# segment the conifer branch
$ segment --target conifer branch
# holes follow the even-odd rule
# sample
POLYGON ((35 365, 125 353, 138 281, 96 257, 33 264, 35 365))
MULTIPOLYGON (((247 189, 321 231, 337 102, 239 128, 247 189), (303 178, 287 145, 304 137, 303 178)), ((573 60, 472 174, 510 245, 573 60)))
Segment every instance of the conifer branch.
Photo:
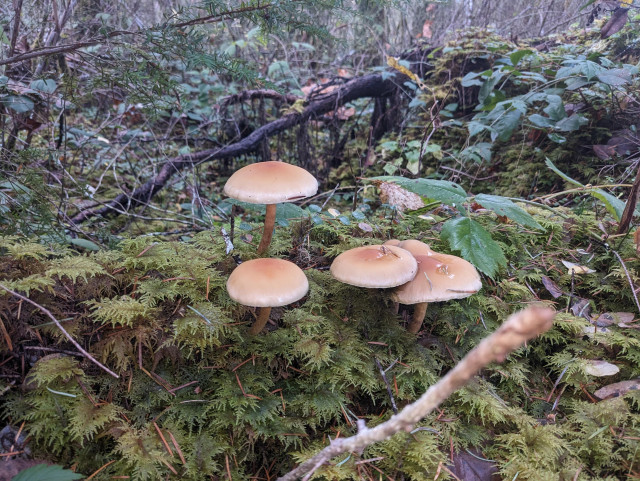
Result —
POLYGON ((55 325, 59 328, 68 340, 88 359, 109 374, 116 378, 120 377, 108 368, 98 361, 90 354, 76 341, 72 337, 49 310, 29 298, 18 293, 1 284, 0 283, 0 288, 14 296, 19 298, 29 303, 42 312, 53 321, 55 325))
POLYGON ((334 457, 347 452, 355 452, 360 453, 369 445, 389 438, 400 431, 411 431, 415 424, 435 409, 454 392, 468 383, 480 369, 495 361, 500 362, 504 361, 509 353, 518 348, 524 343, 548 330, 551 326, 555 312, 550 308, 533 306, 512 315, 492 334, 484 339, 438 382, 432 386, 415 402, 407 406, 399 413, 391 417, 388 421, 370 429, 365 426, 363 421, 358 423, 359 433, 349 438, 334 439, 326 448, 291 471, 278 479, 278 481, 293 481, 306 474, 308 478, 317 469, 334 457))

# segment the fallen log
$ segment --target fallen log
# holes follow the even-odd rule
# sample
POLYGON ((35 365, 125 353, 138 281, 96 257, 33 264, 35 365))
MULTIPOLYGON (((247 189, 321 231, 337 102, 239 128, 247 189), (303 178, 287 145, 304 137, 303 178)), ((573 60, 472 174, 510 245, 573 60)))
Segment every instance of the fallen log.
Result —
POLYGON ((212 161, 233 158, 256 151, 263 140, 285 130, 321 116, 347 103, 360 98, 375 98, 386 97, 392 94, 398 85, 402 85, 408 78, 398 72, 383 78, 382 74, 372 74, 352 79, 329 93, 315 97, 304 108, 300 113, 291 113, 260 127, 239 141, 220 148, 204 150, 196 153, 178 156, 166 162, 156 176, 137 188, 130 194, 123 192, 99 208, 93 208, 80 211, 71 218, 72 224, 80 224, 95 216, 107 217, 124 214, 132 209, 150 202, 154 195, 164 187, 173 175, 188 167, 212 161))

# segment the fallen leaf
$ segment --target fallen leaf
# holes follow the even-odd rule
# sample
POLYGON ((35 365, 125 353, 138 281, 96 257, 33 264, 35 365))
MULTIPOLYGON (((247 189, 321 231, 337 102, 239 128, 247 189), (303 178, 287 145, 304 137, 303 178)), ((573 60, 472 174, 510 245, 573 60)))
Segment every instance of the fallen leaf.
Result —
POLYGON ((380 198, 381 202, 394 206, 401 212, 407 210, 415 210, 424 206, 424 203, 419 195, 402 188, 396 184, 387 182, 381 182, 378 186, 380 190, 380 198))
POLYGON ((600 360, 587 360, 585 367, 585 372, 590 375, 598 377, 609 376, 617 374, 620 370, 617 366, 608 362, 600 360))
POLYGON ((468 481, 491 481, 499 479, 497 469, 494 461, 485 459, 483 455, 477 450, 472 450, 468 451, 462 451, 456 452, 453 456, 453 465, 449 467, 453 473, 458 479, 468 481))
POLYGON ((431 20, 426 20, 423 25, 422 32, 422 37, 424 38, 431 39, 433 35, 431 28, 433 21, 431 20))
POLYGON ((633 313, 625 312, 607 312, 601 314, 595 321, 596 326, 600 327, 604 327, 609 326, 615 324, 624 323, 624 324, 632 322, 634 319, 633 313))
POLYGON ((640 379, 633 379, 631 380, 623 381, 607 385, 594 392, 595 396, 602 400, 614 397, 618 397, 624 395, 629 391, 638 390, 640 389, 640 379))
POLYGON ((544 286, 551 295, 556 299, 564 294, 558 285, 547 276, 543 275, 541 279, 544 286))
POLYGON ((588 299, 580 298, 576 298, 572 303, 570 308, 573 314, 578 317, 582 317, 586 319, 591 322, 592 318, 591 317, 591 310, 590 303, 588 299))
POLYGON ((595 273, 596 271, 585 266, 578 265, 571 262, 562 260, 563 261, 561 261, 564 266, 568 268, 570 274, 573 273, 576 275, 595 273))
POLYGON ((333 208, 329 208, 327 211, 328 213, 334 217, 338 217, 340 216, 340 212, 337 209, 333 208))
POLYGON ((601 160, 608 160, 612 157, 615 152, 615 147, 606 145, 592 145, 592 148, 597 157, 601 160))
POLYGON ((358 226, 362 231, 367 232, 373 232, 373 228, 368 224, 363 222, 359 222, 358 226))

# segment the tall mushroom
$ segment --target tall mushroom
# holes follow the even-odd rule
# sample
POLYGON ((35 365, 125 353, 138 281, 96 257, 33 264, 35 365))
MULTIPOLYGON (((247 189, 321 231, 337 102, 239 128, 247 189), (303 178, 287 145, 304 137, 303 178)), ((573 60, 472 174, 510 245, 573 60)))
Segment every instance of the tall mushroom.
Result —
POLYGON ((308 292, 309 286, 308 281, 303 271, 293 263, 282 259, 266 258, 262 258, 242 262, 231 274, 227 282, 227 291, 232 299, 244 305, 259 307, 258 315, 255 322, 248 331, 251 335, 257 334, 265 327, 271 312, 271 308, 290 304, 300 299, 308 292))
POLYGON ((391 296, 394 301, 405 305, 416 304, 411 322, 407 328, 408 331, 417 334, 421 328, 429 302, 436 302, 467 297, 477 292, 482 286, 479 275, 473 265, 463 259, 452 255, 442 254, 432 251, 431 255, 420 254, 415 256, 418 266, 418 271, 414 279, 395 289, 391 296))
POLYGON ((245 166, 234 173, 225 184, 224 191, 229 197, 253 204, 266 204, 266 213, 263 234, 257 252, 259 256, 265 253, 270 245, 274 229, 276 212, 276 204, 308 197, 316 193, 318 188, 318 182, 310 173, 299 167, 282 162, 274 161, 266 161, 245 166))

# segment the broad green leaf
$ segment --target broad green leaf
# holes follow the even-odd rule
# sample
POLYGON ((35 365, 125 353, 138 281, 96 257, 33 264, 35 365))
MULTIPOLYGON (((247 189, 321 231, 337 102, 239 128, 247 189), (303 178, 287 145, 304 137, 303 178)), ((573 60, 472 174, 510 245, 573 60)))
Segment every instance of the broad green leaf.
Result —
POLYGON ((74 238, 69 240, 70 243, 76 246, 89 250, 93 251, 97 251, 101 248, 98 245, 91 241, 84 239, 78 238, 74 238))
POLYGON ((527 212, 518 206, 509 199, 501 196, 482 194, 475 195, 475 201, 484 207, 492 211, 501 216, 505 216, 514 221, 522 225, 534 228, 535 229, 544 230, 542 226, 536 222, 534 218, 527 212))
POLYGON ((603 71, 603 67, 593 61, 585 60, 579 64, 580 72, 588 79, 586 80, 591 80, 597 76, 603 71))
POLYGON ((462 187, 452 182, 442 180, 428 179, 408 179, 403 177, 393 176, 381 176, 372 178, 370 180, 378 180, 386 182, 394 182, 405 189, 424 197, 442 202, 449 205, 460 205, 467 200, 467 194, 462 187))
POLYGON ((30 87, 34 90, 47 94, 51 94, 55 91, 57 87, 57 83, 52 79, 38 79, 31 82, 30 87))
POLYGON ((566 174, 557 168, 550 159, 546 158, 545 163, 547 167, 558 175, 566 181, 574 185, 579 186, 583 186, 583 184, 576 180, 570 177, 566 174))
POLYGON ((469 133, 469 137, 471 138, 478 134, 484 130, 488 129, 489 128, 485 125, 479 122, 475 121, 472 121, 468 122, 467 126, 469 133))
POLYGON ((501 266, 506 266, 507 262, 501 248, 492 238, 490 234, 477 222, 467 217, 460 217, 446 221, 442 228, 441 237, 448 242, 452 250, 461 252, 462 257, 473 264, 477 269, 493 278, 501 266))
POLYGON ((65 469, 57 465, 38 464, 20 472, 11 479, 11 481, 72 481, 81 479, 85 477, 84 475, 65 469))
POLYGON ((7 85, 8 83, 8 77, 3 75, 0 75, 0 87, 3 87, 7 85))
POLYGON ((560 96, 556 95, 547 95, 546 101, 547 99, 548 105, 543 110, 552 120, 557 121, 561 120, 567 117, 564 105, 560 96))
POLYGON ((620 68, 618 69, 612 69, 603 71, 597 74, 598 80, 610 86, 617 87, 625 84, 631 82, 631 76, 629 72, 625 69, 620 68))
POLYGON ((1 99, 0 98, 0 103, 13 110, 18 113, 25 113, 31 111, 34 107, 34 102, 28 97, 20 95, 10 95, 1 99))
POLYGON ((561 144, 565 143, 567 139, 563 136, 556 133, 550 133, 549 135, 548 133, 548 138, 552 141, 556 143, 561 144))
POLYGON ((461 87, 481 86, 484 83, 480 80, 476 78, 482 74, 480 73, 472 72, 468 72, 461 80, 461 87))
POLYGON ((513 66, 516 66, 520 61, 524 57, 533 53, 533 51, 528 49, 523 49, 525 50, 519 50, 510 54, 509 58, 513 66))
POLYGON ((484 104, 486 99, 488 98, 490 94, 503 77, 503 73, 499 71, 495 71, 491 76, 491 77, 484 82, 481 87, 478 94, 478 104, 484 104))
POLYGON ((582 115, 578 114, 572 114, 571 116, 563 119, 559 121, 555 124, 555 129, 561 131, 566 132, 578 130, 584 124, 588 123, 588 119, 582 115))
POLYGON ((554 127, 555 123, 552 119, 543 116, 539 114, 531 114, 528 118, 536 127, 543 128, 554 127))
POLYGON ((498 120, 491 125, 495 132, 492 135, 492 140, 508 141, 513 132, 519 125, 522 114, 520 110, 515 109, 511 109, 500 116, 498 120))

